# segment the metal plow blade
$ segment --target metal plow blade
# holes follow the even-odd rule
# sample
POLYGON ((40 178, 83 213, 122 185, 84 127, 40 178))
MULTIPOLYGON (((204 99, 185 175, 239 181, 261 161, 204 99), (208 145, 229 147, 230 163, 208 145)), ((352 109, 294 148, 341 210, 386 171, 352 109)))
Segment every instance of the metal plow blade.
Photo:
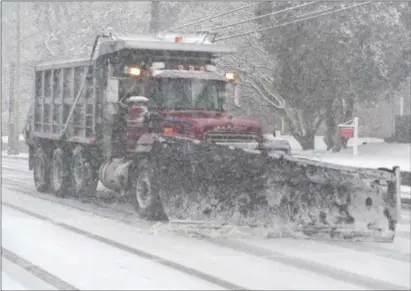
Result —
POLYGON ((156 165, 157 189, 169 219, 215 221, 239 225, 258 226, 289 233, 297 233, 307 238, 368 240, 377 241, 393 241, 397 220, 396 197, 398 189, 396 174, 390 170, 361 169, 334 165, 287 157, 279 159, 228 147, 171 138, 155 144, 153 148, 153 161, 156 165))

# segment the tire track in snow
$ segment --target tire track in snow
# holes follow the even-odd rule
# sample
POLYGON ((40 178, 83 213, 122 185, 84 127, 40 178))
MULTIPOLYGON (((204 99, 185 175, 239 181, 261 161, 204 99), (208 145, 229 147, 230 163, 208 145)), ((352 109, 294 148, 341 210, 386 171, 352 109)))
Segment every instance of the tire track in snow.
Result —
POLYGON ((232 241, 214 240, 214 243, 220 246, 229 248, 248 254, 263 258, 271 261, 278 262, 300 269, 320 274, 331 278, 337 280, 346 282, 372 290, 410 290, 406 287, 358 274, 348 271, 331 267, 330 266, 307 260, 296 257, 292 257, 279 252, 277 252, 259 247, 248 245, 239 241, 232 241))
MULTIPOLYGON (((407 263, 411 263, 411 255, 406 253, 400 252, 398 251, 394 252, 376 244, 373 244, 371 248, 370 249, 370 245, 360 243, 354 244, 350 243, 338 242, 334 245, 337 245, 339 247, 344 248, 349 250, 353 250, 367 253, 385 258, 393 259, 398 261, 407 263)), ((408 234, 408 238, 409 240, 409 236, 408 234)))
POLYGON ((34 264, 26 260, 12 252, 2 247, 2 257, 3 257, 32 274, 36 277, 49 284, 59 290, 79 290, 79 289, 55 276, 45 270, 34 264))
POLYGON ((6 202, 2 202, 2 205, 10 208, 35 218, 45 221, 62 228, 90 239, 97 241, 139 257, 154 261, 164 266, 177 270, 181 272, 195 277, 226 289, 231 290, 247 290, 247 289, 232 283, 213 276, 194 269, 160 257, 144 251, 133 248, 112 240, 72 226, 54 220, 45 216, 35 213, 14 205, 10 204, 6 202))
MULTIPOLYGON (((210 243, 228 248, 265 259, 280 263, 300 269, 330 277, 330 278, 352 283, 356 285, 365 287, 369 289, 381 289, 402 290, 404 287, 362 276, 351 272, 338 269, 334 269, 327 266, 302 259, 286 256, 280 253, 275 253, 269 250, 239 243, 233 244, 228 241, 218 241, 208 238, 203 238, 200 240, 204 240, 210 243)), ((128 223, 135 227, 139 227, 136 224, 128 223)), ((58 204, 66 206, 63 202, 58 204)), ((113 217, 107 217, 111 219, 113 217)))

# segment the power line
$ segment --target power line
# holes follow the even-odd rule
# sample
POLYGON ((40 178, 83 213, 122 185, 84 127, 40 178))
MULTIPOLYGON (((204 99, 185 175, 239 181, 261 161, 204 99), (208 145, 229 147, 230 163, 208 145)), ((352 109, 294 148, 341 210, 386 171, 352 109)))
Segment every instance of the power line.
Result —
MULTIPOLYGON (((215 42, 234 38, 241 36, 248 35, 248 34, 262 31, 286 26, 292 24, 315 18, 326 15, 332 14, 341 11, 353 8, 372 3, 373 1, 370 1, 358 4, 348 7, 338 9, 327 13, 323 13, 315 16, 305 18, 298 20, 285 23, 274 26, 270 26, 264 27, 259 29, 246 32, 233 35, 216 39, 215 42)), ((314 12, 317 13, 319 12, 314 12)))
POLYGON ((309 5, 319 2, 320 1, 314 1, 309 3, 301 4, 296 6, 288 7, 288 8, 277 11, 262 15, 252 18, 247 19, 239 22, 229 24, 213 28, 210 30, 214 31, 229 27, 244 23, 251 21, 253 21, 267 16, 274 15, 291 10, 303 7, 309 5))
POLYGON ((222 16, 235 12, 241 10, 257 5, 260 2, 254 2, 254 3, 244 6, 231 10, 226 12, 209 17, 194 21, 183 25, 166 30, 162 31, 164 32, 168 32, 171 31, 176 30, 190 26, 209 20, 222 16))
MULTIPOLYGON (((311 15, 323 12, 328 11, 333 9, 333 7, 328 7, 326 8, 312 12, 307 13, 296 16, 297 19, 310 15, 311 15)), ((319 16, 321 15, 316 15, 319 16)))

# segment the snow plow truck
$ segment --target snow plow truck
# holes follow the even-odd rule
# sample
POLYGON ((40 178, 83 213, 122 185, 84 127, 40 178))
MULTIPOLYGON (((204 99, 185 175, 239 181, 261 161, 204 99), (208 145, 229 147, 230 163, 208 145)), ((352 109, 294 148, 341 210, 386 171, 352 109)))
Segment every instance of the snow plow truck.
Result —
POLYGON ((204 221, 214 221, 230 224, 268 227, 286 226, 288 230, 313 238, 349 239, 360 238, 390 241, 394 239, 398 211, 399 169, 360 169, 305 160, 292 157, 270 155, 264 146, 261 125, 255 120, 231 116, 224 107, 228 93, 238 103, 241 92, 235 72, 225 72, 215 66, 217 59, 236 52, 234 48, 214 44, 212 34, 200 33, 183 34, 169 33, 160 35, 117 38, 101 35, 97 36, 89 59, 40 63, 35 67, 34 98, 26 133, 26 140, 29 147, 29 169, 33 171, 35 187, 39 192, 50 192, 58 196, 93 197, 99 180, 106 188, 113 190, 120 197, 128 197, 141 218, 165 221, 172 219, 204 221))

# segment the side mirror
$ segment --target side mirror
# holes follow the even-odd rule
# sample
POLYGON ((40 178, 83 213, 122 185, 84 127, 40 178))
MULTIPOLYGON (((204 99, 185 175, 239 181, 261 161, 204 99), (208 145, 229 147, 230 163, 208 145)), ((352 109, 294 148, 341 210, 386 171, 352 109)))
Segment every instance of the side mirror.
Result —
POLYGON ((234 102, 235 106, 240 107, 241 107, 241 101, 240 103, 241 95, 241 89, 240 84, 235 84, 234 87, 234 102))
POLYGON ((148 105, 149 99, 143 96, 131 96, 126 99, 125 99, 124 103, 127 103, 129 107, 130 106, 141 109, 140 110, 141 117, 141 121, 144 121, 148 112, 148 105))

